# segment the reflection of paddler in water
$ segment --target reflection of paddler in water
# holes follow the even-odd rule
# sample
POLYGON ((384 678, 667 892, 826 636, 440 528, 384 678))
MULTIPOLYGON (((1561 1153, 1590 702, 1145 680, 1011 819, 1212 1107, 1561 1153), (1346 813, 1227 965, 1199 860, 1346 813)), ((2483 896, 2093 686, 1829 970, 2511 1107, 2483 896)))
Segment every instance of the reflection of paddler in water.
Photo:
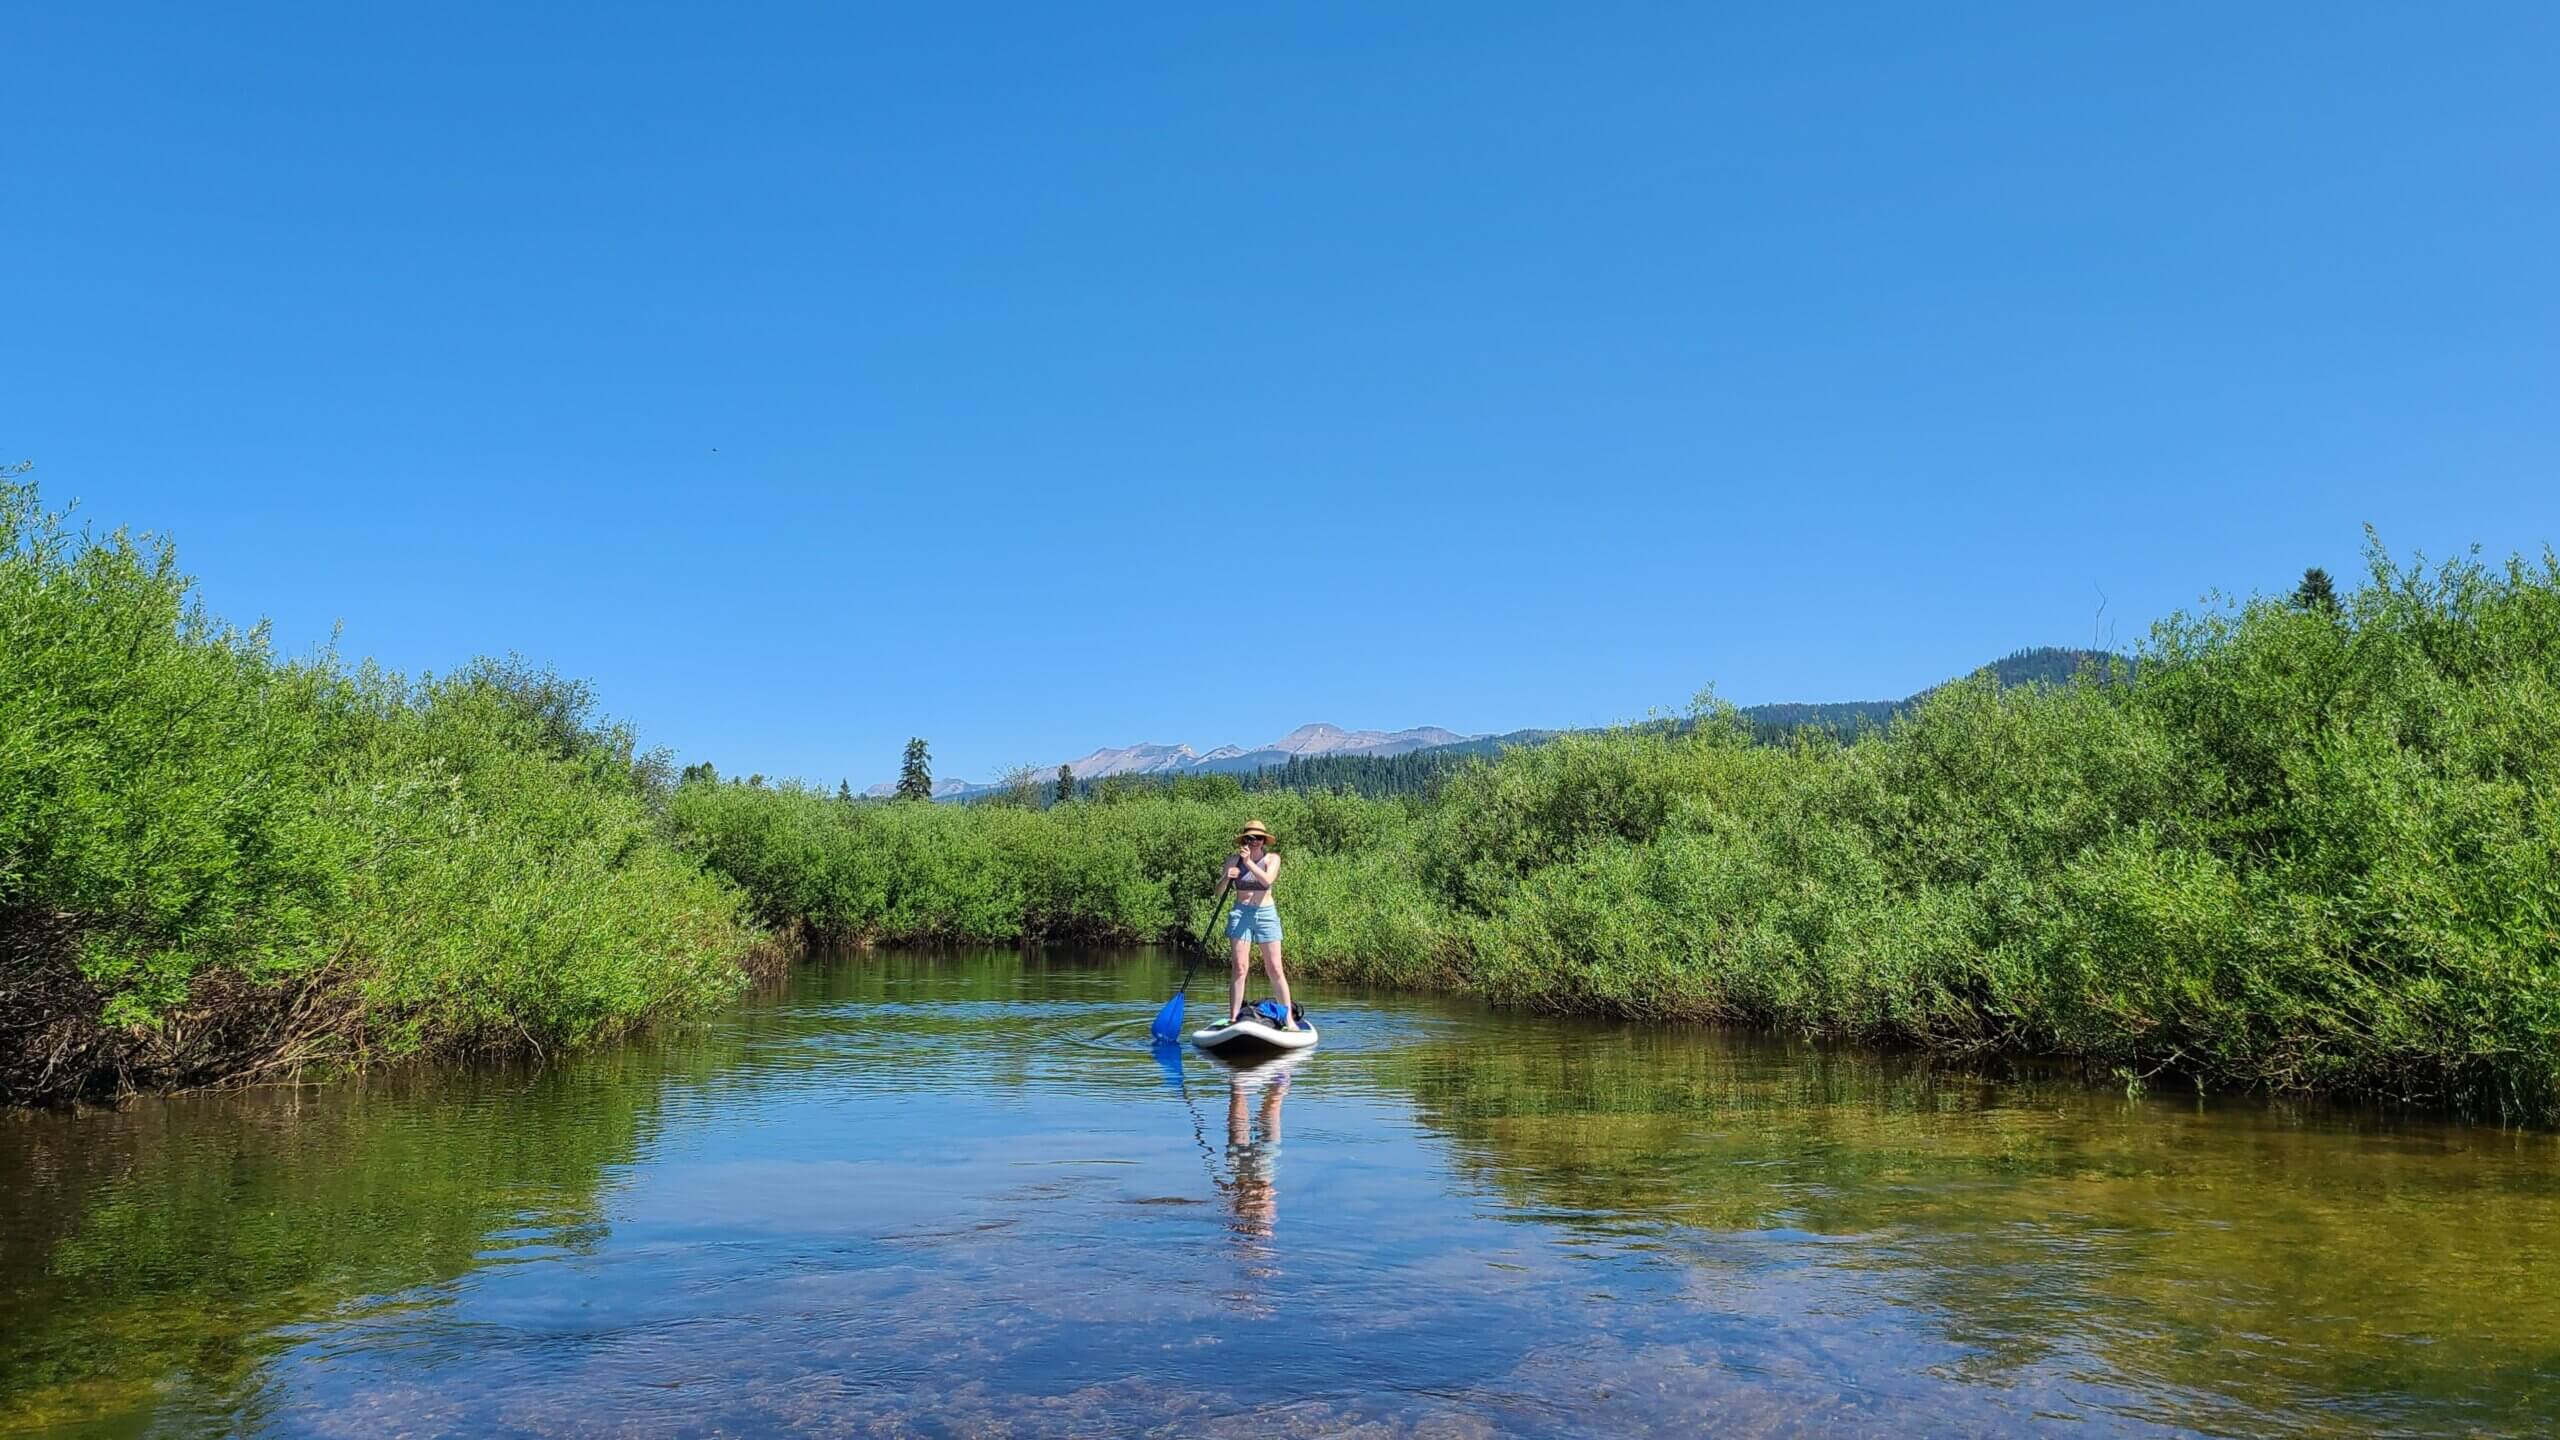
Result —
POLYGON ((1284 1060, 1230 1072, 1227 1123, 1227 1154, 1232 1177, 1225 1183, 1235 1215, 1235 1233, 1261 1241, 1273 1237, 1277 1216, 1276 1168, 1282 1135, 1281 1116, 1292 1060, 1284 1060))

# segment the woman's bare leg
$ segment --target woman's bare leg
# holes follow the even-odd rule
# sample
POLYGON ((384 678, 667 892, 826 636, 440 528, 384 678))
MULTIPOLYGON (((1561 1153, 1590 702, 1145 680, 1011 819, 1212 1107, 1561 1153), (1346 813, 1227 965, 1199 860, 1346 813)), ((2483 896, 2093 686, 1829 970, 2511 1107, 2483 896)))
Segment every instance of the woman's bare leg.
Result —
MULTIPOLYGON (((1264 966, 1276 998, 1287 1018, 1284 1028, 1294 1030, 1299 1028, 1295 1022, 1294 1009, 1282 961, 1282 942, 1275 941, 1264 944, 1264 966)), ((1241 967, 1238 973, 1241 986, 1241 967)))
POLYGON ((1251 941, 1249 937, 1236 939, 1232 944, 1230 994, 1227 1016, 1231 1019, 1242 1013, 1250 962, 1251 941))

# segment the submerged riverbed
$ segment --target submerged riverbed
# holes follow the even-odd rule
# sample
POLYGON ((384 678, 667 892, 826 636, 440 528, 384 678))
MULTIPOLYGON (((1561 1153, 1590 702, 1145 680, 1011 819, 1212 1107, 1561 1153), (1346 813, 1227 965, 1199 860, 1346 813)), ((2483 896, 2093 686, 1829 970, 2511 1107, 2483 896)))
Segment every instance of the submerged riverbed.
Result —
POLYGON ((2552 1432, 2560 1420, 2560 1145, 2553 1137, 2331 1109, 2110 1093, 2063 1081, 1988 1081, 1905 1060, 1708 1031, 1644 1029, 1493 1013, 1441 997, 1311 994, 1323 1047, 1259 1070, 1149 1052, 1144 1023, 1177 971, 1164 954, 1024 954, 850 955, 806 966, 712 1025, 552 1066, 423 1071, 341 1085, 0 1117, 0 1433, 263 1436, 1082 1433, 1969 1434, 2069 1425, 2085 1433, 2552 1432))

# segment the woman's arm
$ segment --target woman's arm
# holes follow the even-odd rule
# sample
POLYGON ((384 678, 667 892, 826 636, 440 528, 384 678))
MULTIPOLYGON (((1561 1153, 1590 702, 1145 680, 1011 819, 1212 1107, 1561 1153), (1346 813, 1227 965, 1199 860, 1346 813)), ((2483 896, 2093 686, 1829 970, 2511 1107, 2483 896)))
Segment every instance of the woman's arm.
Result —
POLYGON ((1258 864, 1239 855, 1243 868, 1253 876, 1265 889, 1275 884, 1280 858, 1276 853, 1270 853, 1258 864))

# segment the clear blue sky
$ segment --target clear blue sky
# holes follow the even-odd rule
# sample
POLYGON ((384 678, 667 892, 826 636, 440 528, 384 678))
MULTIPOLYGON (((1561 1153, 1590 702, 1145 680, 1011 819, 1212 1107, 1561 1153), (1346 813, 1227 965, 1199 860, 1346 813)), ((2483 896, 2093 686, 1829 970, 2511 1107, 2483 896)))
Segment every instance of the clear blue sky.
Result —
POLYGON ((2120 641, 2205 592, 2287 589, 2307 563, 2353 573, 2366 522, 2396 550, 2540 552, 2560 521, 2560 8, 2551 5, 1737 6, 1688 5, 210 6, 7 3, 0 16, 9 92, 0 133, 0 450, 95 520, 167 530, 220 612, 415 671, 511 649, 585 677, 651 740, 734 772, 884 780, 910 733, 932 740, 939 774, 975 777, 1133 740, 1258 743, 1302 721, 1488 730, 1622 720, 1715 683, 1734 701, 1892 697, 2027 643, 2086 643, 2100 602, 2120 641))

